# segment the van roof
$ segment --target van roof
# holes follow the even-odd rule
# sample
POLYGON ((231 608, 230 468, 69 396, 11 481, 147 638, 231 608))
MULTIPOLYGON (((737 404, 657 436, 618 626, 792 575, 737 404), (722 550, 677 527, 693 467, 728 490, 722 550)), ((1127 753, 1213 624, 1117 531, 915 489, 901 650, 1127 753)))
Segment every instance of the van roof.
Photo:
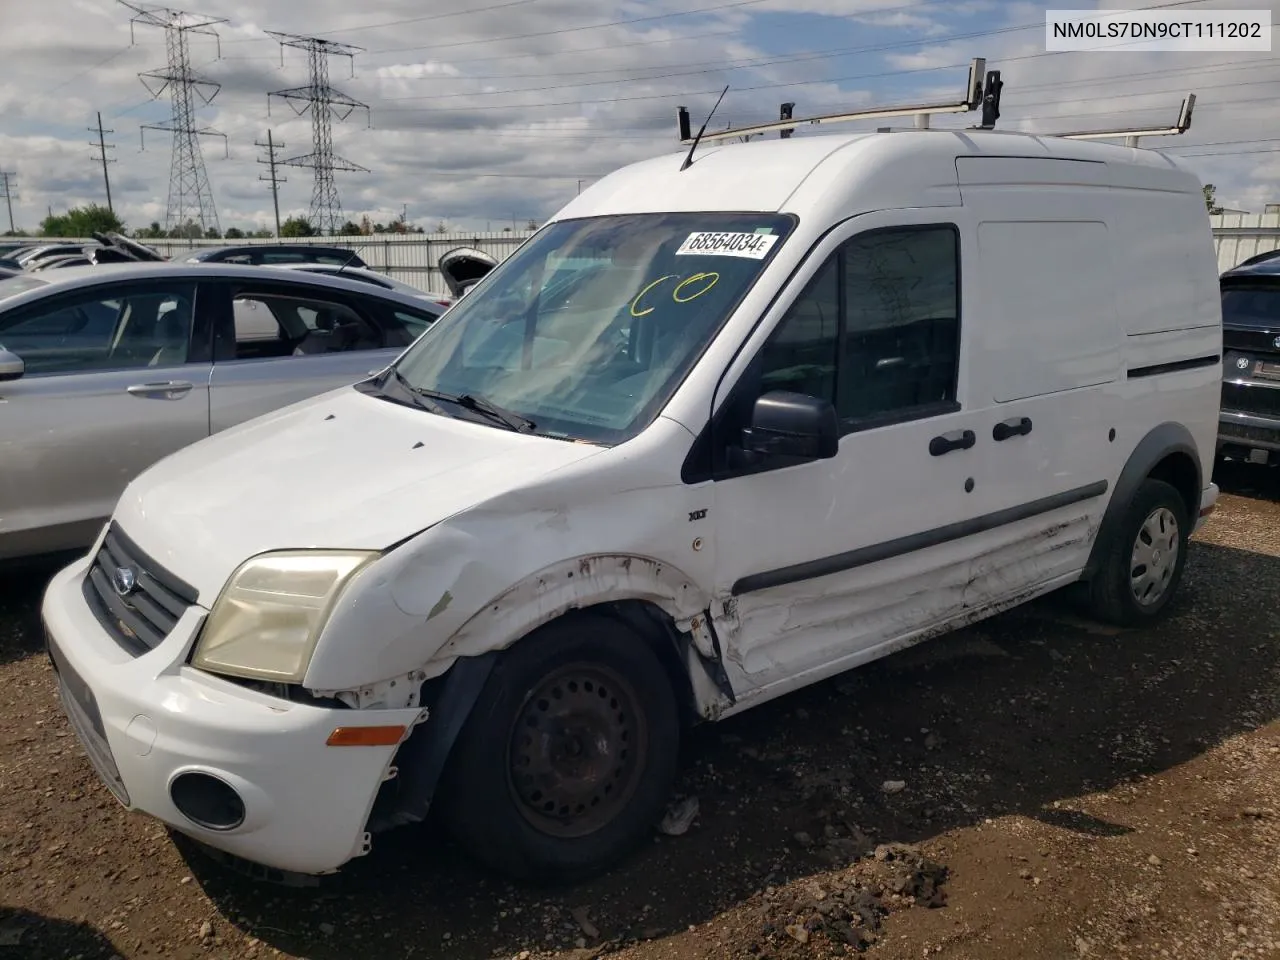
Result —
POLYGON ((1200 194, 1200 180, 1177 161, 1156 151, 1090 141, 1000 131, 936 129, 818 135, 737 143, 712 142, 699 145, 690 168, 680 171, 687 149, 624 166, 598 181, 562 209, 555 219, 625 213, 769 211, 807 215, 839 210, 958 204, 956 157, 983 156, 1042 158, 1106 163, 1111 184, 1200 194))

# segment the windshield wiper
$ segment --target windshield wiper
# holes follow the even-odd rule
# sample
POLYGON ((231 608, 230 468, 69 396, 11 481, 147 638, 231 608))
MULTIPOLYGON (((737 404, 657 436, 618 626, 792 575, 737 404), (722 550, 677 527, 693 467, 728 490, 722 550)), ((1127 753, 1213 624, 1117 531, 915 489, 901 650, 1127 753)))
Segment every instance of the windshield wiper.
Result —
POLYGON ((482 397, 471 394, 456 395, 413 385, 393 366, 389 368, 390 377, 383 379, 394 379, 400 388, 412 397, 416 405, 431 412, 445 414, 444 410, 437 404, 441 401, 451 403, 484 415, 515 432, 530 433, 536 428, 535 423, 527 418, 501 407, 482 397))
POLYGON ((424 391, 423 395, 435 399, 449 401, 470 410, 483 414, 516 432, 527 433, 532 432, 536 426, 533 421, 518 414, 501 407, 482 397, 471 394, 453 395, 431 391, 424 391))
POLYGON ((413 385, 394 367, 389 368, 390 377, 383 379, 383 386, 389 379, 394 380, 403 392, 407 394, 414 405, 428 412, 443 415, 447 415, 445 411, 425 393, 413 385))

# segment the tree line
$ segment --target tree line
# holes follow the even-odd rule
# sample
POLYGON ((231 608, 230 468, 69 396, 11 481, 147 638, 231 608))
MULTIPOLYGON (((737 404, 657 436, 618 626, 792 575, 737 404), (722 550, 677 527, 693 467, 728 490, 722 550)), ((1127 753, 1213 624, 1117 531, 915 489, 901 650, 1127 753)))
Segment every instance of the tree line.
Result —
MULTIPOLYGON (((244 230, 233 226, 222 233, 212 229, 205 230, 192 220, 180 227, 166 230, 159 222, 154 221, 147 226, 129 231, 121 218, 106 206, 91 203, 84 206, 70 208, 65 213, 49 215, 41 221, 37 235, 52 238, 86 238, 98 233, 117 233, 141 240, 176 239, 223 239, 232 240, 273 238, 276 234, 268 229, 244 230)), ((420 226, 407 222, 403 215, 387 223, 376 222, 365 216, 357 223, 348 219, 335 233, 340 236, 366 236, 374 234, 424 234, 425 230, 420 226)), ((291 217, 281 222, 279 236, 283 238, 303 238, 321 235, 305 217, 291 217)), ((440 221, 432 232, 438 234, 446 234, 454 230, 447 222, 440 221)), ((526 229, 535 230, 539 224, 529 219, 526 229)), ((15 230, 4 235, 25 236, 25 231, 15 230)), ((512 232, 512 227, 503 227, 504 232, 512 232)))

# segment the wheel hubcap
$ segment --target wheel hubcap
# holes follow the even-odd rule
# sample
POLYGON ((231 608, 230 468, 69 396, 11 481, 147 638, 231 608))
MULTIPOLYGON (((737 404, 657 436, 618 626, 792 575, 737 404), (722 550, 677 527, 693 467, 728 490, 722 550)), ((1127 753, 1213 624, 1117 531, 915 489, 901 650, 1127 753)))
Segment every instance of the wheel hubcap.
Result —
POLYGON ((512 728, 508 748, 509 787, 524 818, 542 832, 559 837, 585 836, 606 825, 631 798, 643 768, 648 745, 647 729, 633 689, 619 674, 598 664, 572 664, 546 677, 530 694, 512 728))
POLYGON ((1151 513, 1141 526, 1132 549, 1130 571, 1132 595, 1140 605, 1149 606, 1159 601, 1167 591, 1177 565, 1179 546, 1179 531, 1176 517, 1168 508, 1160 507, 1151 513))

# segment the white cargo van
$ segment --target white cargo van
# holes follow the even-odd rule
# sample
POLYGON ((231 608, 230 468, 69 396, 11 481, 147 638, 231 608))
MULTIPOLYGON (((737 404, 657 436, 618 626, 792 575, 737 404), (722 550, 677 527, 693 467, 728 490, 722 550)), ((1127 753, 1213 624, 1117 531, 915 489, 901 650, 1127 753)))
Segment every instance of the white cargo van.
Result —
POLYGON ((439 808, 452 832, 481 860, 516 875, 581 877, 614 861, 646 837, 668 800, 682 730, 693 721, 718 719, 1082 579, 1098 615, 1125 625, 1151 624, 1170 608, 1193 532, 1216 503, 1211 473, 1219 411, 1221 324, 1216 258, 1197 178, 1149 150, 978 130, 925 130, 791 138, 703 148, 686 169, 684 151, 625 167, 581 193, 380 375, 220 433, 164 460, 132 482, 91 553, 52 580, 42 610, 66 708, 95 766, 119 799, 230 856, 284 871, 323 874, 368 851, 376 834, 439 808))

